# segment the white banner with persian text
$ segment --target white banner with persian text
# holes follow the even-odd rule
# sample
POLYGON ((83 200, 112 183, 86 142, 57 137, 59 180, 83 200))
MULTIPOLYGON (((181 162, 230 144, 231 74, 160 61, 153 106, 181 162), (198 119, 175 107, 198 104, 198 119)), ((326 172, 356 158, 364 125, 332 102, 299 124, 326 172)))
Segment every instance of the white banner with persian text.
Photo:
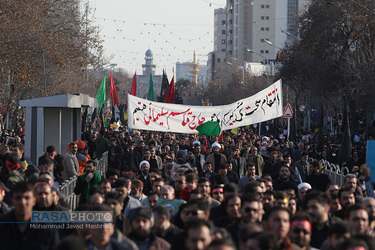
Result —
POLYGON ((132 129, 138 129, 156 131, 184 133, 197 133, 196 127, 208 121, 219 121, 221 130, 230 130, 238 127, 245 126, 281 117, 283 113, 282 94, 282 88, 281 79, 267 88, 250 97, 238 101, 229 105, 215 106, 194 106, 162 103, 150 101, 128 94, 128 126, 132 129))

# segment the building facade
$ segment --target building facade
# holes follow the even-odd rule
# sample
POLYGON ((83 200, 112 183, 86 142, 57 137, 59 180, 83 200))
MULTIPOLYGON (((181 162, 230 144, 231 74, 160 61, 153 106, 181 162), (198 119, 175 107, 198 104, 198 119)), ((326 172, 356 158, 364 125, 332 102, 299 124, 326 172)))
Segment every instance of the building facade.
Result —
POLYGON ((233 59, 248 62, 261 62, 263 63, 275 60, 278 51, 287 43, 298 37, 298 16, 310 4, 311 0, 227 0, 225 9, 216 9, 214 17, 215 32, 214 37, 214 51, 209 54, 208 61, 209 76, 212 80, 215 72, 215 65, 224 61, 233 59), (288 36, 285 32, 289 32, 292 36, 288 36))

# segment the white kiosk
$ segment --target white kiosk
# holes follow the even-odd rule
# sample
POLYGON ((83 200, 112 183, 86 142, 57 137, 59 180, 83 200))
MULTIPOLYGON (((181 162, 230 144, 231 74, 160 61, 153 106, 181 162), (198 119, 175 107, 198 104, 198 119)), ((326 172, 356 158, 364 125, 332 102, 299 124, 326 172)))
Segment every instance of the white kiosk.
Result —
POLYGON ((20 100, 20 106, 26 108, 25 123, 25 157, 31 160, 32 163, 37 164, 38 158, 43 155, 45 148, 50 145, 56 146, 56 153, 65 154, 67 150, 67 146, 70 142, 82 139, 81 138, 81 107, 92 107, 94 108, 98 106, 96 99, 84 94, 77 94, 75 95, 67 94, 52 96, 30 99, 20 100))

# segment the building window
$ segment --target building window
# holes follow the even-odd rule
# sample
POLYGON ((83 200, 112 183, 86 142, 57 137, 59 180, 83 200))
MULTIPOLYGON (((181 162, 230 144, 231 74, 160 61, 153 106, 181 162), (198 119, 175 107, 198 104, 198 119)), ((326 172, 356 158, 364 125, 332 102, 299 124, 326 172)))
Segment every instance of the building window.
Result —
POLYGON ((263 27, 261 27, 261 31, 264 31, 266 29, 263 27))
POLYGON ((266 27, 265 30, 268 31, 269 31, 269 27, 266 27))
POLYGON ((226 42, 226 40, 224 39, 222 39, 222 44, 225 44, 226 42))
POLYGON ((265 39, 262 39, 259 41, 264 42, 265 42, 265 39))
POLYGON ((225 52, 226 49, 223 49, 220 51, 225 52))
POLYGON ((232 44, 232 40, 229 40, 229 44, 231 45, 232 44))
POLYGON ((222 34, 226 34, 226 31, 224 30, 222 30, 222 34))
POLYGON ((263 16, 261 16, 261 20, 264 20, 266 18, 263 16))
POLYGON ((266 9, 267 7, 269 10, 270 6, 271 5, 266 5, 266 9))
POLYGON ((264 50, 261 50, 260 53, 263 54, 264 52, 264 50))
POLYGON ((261 5, 261 8, 265 8, 265 5, 261 5))
POLYGON ((265 50, 265 53, 268 54, 269 52, 269 50, 265 50))
POLYGON ((269 16, 266 16, 266 20, 269 20, 269 16))
POLYGON ((219 57, 217 60, 217 63, 220 63, 221 61, 221 59, 219 57))
POLYGON ((229 24, 232 24, 233 22, 233 20, 231 18, 229 21, 229 24))
POLYGON ((222 25, 225 25, 226 24, 226 20, 222 20, 222 25))

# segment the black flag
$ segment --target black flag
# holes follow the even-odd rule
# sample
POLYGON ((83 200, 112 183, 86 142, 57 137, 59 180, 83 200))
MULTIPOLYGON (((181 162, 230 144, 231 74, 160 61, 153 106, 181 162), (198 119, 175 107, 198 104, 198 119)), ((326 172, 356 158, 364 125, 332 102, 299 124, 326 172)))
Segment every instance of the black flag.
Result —
POLYGON ((84 133, 86 132, 86 123, 88 111, 88 107, 87 106, 82 116, 81 132, 84 133))
POLYGON ((119 108, 120 112, 120 120, 122 125, 124 126, 125 124, 124 115, 124 111, 125 105, 122 103, 121 103, 118 108, 119 108))
POLYGON ((166 93, 168 89, 169 83, 167 76, 165 72, 165 70, 163 70, 163 74, 161 90, 160 95, 158 99, 159 102, 164 102, 164 100, 166 93))
POLYGON ((92 128, 96 128, 97 114, 97 108, 94 108, 93 115, 92 113, 91 120, 91 126, 92 128))
POLYGON ((115 114, 116 111, 114 106, 112 106, 112 116, 111 117, 110 124, 114 124, 112 123, 116 122, 116 117, 115 119, 116 112, 115 114))

